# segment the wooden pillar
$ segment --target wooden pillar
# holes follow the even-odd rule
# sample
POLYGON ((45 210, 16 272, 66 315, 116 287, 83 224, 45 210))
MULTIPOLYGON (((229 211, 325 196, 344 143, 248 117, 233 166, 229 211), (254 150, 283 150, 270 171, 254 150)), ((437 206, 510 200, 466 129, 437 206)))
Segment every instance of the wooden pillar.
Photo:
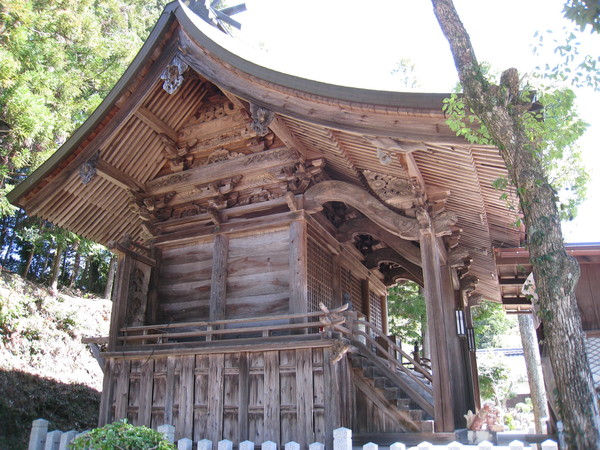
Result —
POLYGON ((307 285, 308 281, 307 264, 307 228, 306 221, 293 221, 290 226, 290 257, 289 261, 290 279, 290 292, 289 309, 290 313, 304 313, 308 312, 308 306, 307 285))
POLYGON ((361 292, 362 312, 365 316, 369 322, 372 322, 371 311, 371 307, 369 293, 369 283, 368 279, 363 279, 365 280, 361 280, 361 292))
POLYGON ((156 247, 152 247, 152 258, 156 261, 156 265, 152 267, 149 284, 147 305, 146 314, 146 324, 153 324, 157 323, 157 319, 159 302, 159 293, 160 271, 162 259, 162 251, 156 247))
POLYGON ((444 327, 446 355, 451 363, 449 367, 449 382, 451 387, 454 424, 454 428, 465 428, 466 426, 464 415, 468 409, 472 409, 472 405, 467 373, 465 364, 467 355, 463 351, 465 340, 460 338, 457 333, 456 319, 457 297, 458 294, 454 287, 452 279, 452 268, 446 265, 441 266, 442 300, 442 308, 444 319, 444 327))
POLYGON ((382 317, 381 316, 382 326, 382 331, 384 335, 388 335, 389 331, 388 316, 388 309, 387 298, 384 294, 380 296, 381 311, 382 317))
POLYGON ((340 255, 333 255, 333 277, 332 281, 333 303, 333 307, 337 307, 341 306, 343 301, 342 296, 341 272, 340 255))
MULTIPOLYGON (((476 354, 475 351, 469 351, 468 344, 465 339, 465 344, 467 356, 467 370, 468 370, 470 386, 472 391, 473 411, 481 409, 481 401, 476 354)), ((471 305, 467 304, 465 308, 465 321, 466 327, 471 328, 473 327, 471 305)))
POLYGON ((211 290, 209 308, 209 321, 221 320, 225 318, 226 294, 227 270, 227 266, 229 243, 229 239, 227 235, 220 234, 215 236, 213 251, 211 285, 211 290))
POLYGON ((115 351, 117 344, 117 338, 119 334, 119 330, 123 325, 127 307, 127 303, 129 291, 129 285, 133 263, 132 257, 126 253, 119 253, 118 268, 116 278, 116 286, 113 295, 113 305, 111 315, 108 346, 107 351, 115 351))
POLYGON ((449 432, 454 430, 453 404, 450 380, 450 366, 445 342, 446 336, 446 329, 444 317, 442 281, 441 265, 439 251, 433 225, 430 223, 420 230, 420 239, 421 255, 424 283, 424 292, 426 304, 428 327, 430 334, 430 349, 433 377, 435 432, 449 432))

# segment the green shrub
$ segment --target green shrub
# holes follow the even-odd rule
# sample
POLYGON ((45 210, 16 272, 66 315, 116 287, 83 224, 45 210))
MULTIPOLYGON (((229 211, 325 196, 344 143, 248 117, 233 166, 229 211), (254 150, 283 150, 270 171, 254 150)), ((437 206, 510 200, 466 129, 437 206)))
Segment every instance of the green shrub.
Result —
POLYGON ((144 426, 134 426, 123 420, 95 429, 75 439, 71 444, 71 449, 78 450, 112 450, 116 449, 129 450, 166 450, 175 449, 174 445, 166 440, 166 438, 160 433, 144 426))

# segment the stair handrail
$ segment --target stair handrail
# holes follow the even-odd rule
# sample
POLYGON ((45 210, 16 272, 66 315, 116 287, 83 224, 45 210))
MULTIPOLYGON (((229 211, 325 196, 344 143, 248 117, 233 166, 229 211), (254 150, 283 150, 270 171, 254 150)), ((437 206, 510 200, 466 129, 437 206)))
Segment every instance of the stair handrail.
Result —
MULTIPOLYGON (((433 378, 432 374, 410 355, 406 352, 391 339, 383 333, 374 325, 370 322, 364 319, 359 319, 355 312, 350 311, 346 314, 351 314, 354 316, 351 321, 347 319, 347 323, 352 324, 352 334, 357 334, 362 336, 378 349, 381 353, 386 355, 386 358, 402 371, 410 375, 414 375, 411 370, 406 368, 396 357, 392 357, 389 351, 378 342, 367 332, 360 330, 359 324, 370 330, 387 344, 388 347, 394 350, 394 354, 398 354, 414 366, 414 371, 420 374, 429 381, 433 383, 433 378)), ((420 379, 415 377, 415 380, 421 381, 420 379)))

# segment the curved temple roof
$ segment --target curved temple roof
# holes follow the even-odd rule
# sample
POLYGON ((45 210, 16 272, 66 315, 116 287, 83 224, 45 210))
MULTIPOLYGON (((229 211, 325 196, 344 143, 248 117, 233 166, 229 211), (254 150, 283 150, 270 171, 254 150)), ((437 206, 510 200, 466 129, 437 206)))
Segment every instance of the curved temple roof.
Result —
MULTIPOLYGON (((337 86, 305 79, 268 69, 242 58, 218 42, 228 38, 204 22, 182 3, 174 2, 167 6, 147 41, 127 71, 98 109, 50 159, 8 195, 10 201, 37 215, 101 243, 117 239, 126 233, 137 239, 147 230, 141 213, 130 205, 136 202, 152 212, 171 199, 148 197, 147 192, 159 193, 158 185, 170 174, 196 167, 190 155, 201 145, 205 149, 225 148, 229 151, 252 153, 285 146, 310 168, 310 161, 321 160, 327 177, 367 188, 382 199, 381 180, 404 180, 439 212, 445 209, 458 215, 458 226, 462 231, 458 246, 467 252, 473 260, 470 272, 479 278, 478 292, 493 300, 500 300, 492 247, 519 246, 521 232, 513 226, 514 214, 491 186, 494 179, 507 175, 504 164, 496 148, 471 145, 448 129, 441 109, 445 95, 387 92, 337 86), (161 77, 167 67, 173 69, 178 57, 183 73, 183 83, 172 95, 164 91, 161 77), (276 114, 265 133, 252 132, 252 117, 258 106, 276 114), (89 180, 82 182, 82 167, 90 169, 89 180), (204 120, 209 106, 216 121, 204 120)), ((414 218, 415 201, 405 198, 393 206, 414 218)), ((199 177, 209 172, 194 168, 199 177)))

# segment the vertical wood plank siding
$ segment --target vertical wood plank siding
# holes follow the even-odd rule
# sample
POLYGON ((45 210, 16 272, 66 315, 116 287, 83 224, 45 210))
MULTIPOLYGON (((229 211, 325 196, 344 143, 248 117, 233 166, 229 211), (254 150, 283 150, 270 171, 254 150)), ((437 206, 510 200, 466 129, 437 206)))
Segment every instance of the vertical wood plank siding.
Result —
POLYGON ((323 441, 337 427, 350 424, 342 420, 343 398, 351 396, 350 385, 344 381, 349 370, 346 358, 336 364, 330 364, 329 349, 309 348, 305 349, 201 355, 175 355, 142 359, 110 359, 107 367, 116 368, 108 373, 107 382, 115 385, 111 398, 107 398, 104 424, 126 417, 134 424, 156 426, 167 422, 176 424, 176 439, 192 436, 195 441, 206 438, 217 442, 222 439, 229 439, 237 443, 247 440, 262 442, 269 440, 282 444, 290 440, 300 440, 303 448, 315 441, 323 441))

